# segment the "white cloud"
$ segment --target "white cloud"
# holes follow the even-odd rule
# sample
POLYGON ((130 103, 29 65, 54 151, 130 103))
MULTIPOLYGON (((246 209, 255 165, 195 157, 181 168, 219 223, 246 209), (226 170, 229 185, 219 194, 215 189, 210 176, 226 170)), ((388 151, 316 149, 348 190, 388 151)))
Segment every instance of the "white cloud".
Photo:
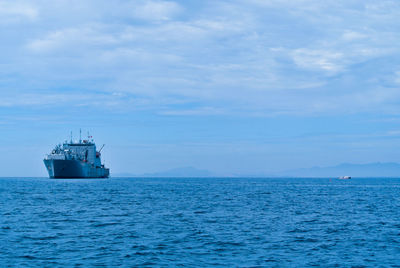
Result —
POLYGON ((102 51, 98 56, 100 60, 106 63, 123 64, 128 64, 133 61, 157 63, 162 62, 173 62, 177 63, 182 59, 178 56, 173 54, 151 53, 148 51, 142 49, 116 48, 118 49, 102 51))
POLYGON ((80 107, 84 106, 108 108, 111 107, 117 107, 123 103, 128 104, 132 101, 130 98, 123 94, 115 94, 111 93, 95 94, 92 92, 82 92, 58 93, 38 92, 36 93, 27 93, 19 94, 18 98, 4 94, 0 98, 0 107, 36 107, 34 106, 43 107, 47 106, 54 107, 61 107, 65 105, 72 107, 80 107))
POLYGON ((13 22, 17 22, 23 19, 33 20, 37 18, 39 14, 38 9, 30 4, 25 3, 20 1, 0 1, 0 22, 7 23, 13 22))
POLYGON ((395 73, 394 82, 400 85, 400 71, 396 71, 395 73))
POLYGON ((96 26, 84 26, 80 28, 71 28, 63 29, 48 33, 45 36, 38 39, 32 40, 26 46, 31 50, 37 52, 51 52, 57 49, 64 49, 66 48, 74 50, 86 45, 96 46, 100 46, 110 44, 114 44, 118 41, 110 34, 108 34, 96 28, 96 26))
POLYGON ((363 39, 368 37, 368 35, 362 33, 349 30, 348 30, 343 33, 342 38, 346 41, 350 41, 363 39))
POLYGON ((181 6, 175 2, 169 1, 145 1, 141 2, 132 7, 132 15, 137 18, 145 20, 150 20, 163 21, 172 19, 175 15, 179 14, 182 10, 181 6))
MULTIPOLYGON (((384 9, 392 9, 386 17, 379 9, 361 1, 330 1, 322 2, 313 0, 291 1, 207 1, 196 4, 196 8, 183 1, 121 1, 79 2, 60 1, 49 3, 42 1, 37 2, 40 18, 26 28, 12 28, 13 32, 22 31, 21 42, 7 45, 11 56, 4 55, 3 59, 9 64, 2 67, 9 80, 15 75, 19 87, 30 88, 34 85, 39 88, 88 87, 104 93, 119 91, 136 96, 139 105, 172 113, 219 113, 221 108, 224 112, 241 111, 250 114, 274 114, 285 113, 340 112, 361 109, 380 109, 392 99, 400 98, 388 88, 381 86, 379 96, 371 94, 381 81, 398 82, 398 75, 389 75, 372 70, 373 60, 398 54, 399 50, 396 45, 400 40, 400 36, 393 26, 397 23, 397 5, 379 5, 384 9), (349 104, 349 108, 337 110, 337 100, 349 104), (194 107, 172 107, 181 102, 199 105, 194 107)), ((27 13, 26 18, 35 18, 38 13, 27 13)), ((114 98, 115 102, 124 103, 124 98, 114 98)), ((389 64, 382 61, 379 66, 389 64)))
POLYGON ((335 72, 339 71, 343 69, 343 54, 339 52, 326 51, 322 50, 298 49, 297 49, 292 52, 292 56, 294 60, 297 65, 303 68, 320 69, 331 72, 335 72))
POLYGON ((390 130, 383 134, 383 136, 389 136, 400 137, 400 130, 390 130))
POLYGON ((200 115, 198 116, 213 115, 222 115, 227 113, 222 109, 221 108, 209 107, 204 107, 190 109, 170 110, 164 110, 159 113, 163 115, 178 116, 195 116, 200 115))

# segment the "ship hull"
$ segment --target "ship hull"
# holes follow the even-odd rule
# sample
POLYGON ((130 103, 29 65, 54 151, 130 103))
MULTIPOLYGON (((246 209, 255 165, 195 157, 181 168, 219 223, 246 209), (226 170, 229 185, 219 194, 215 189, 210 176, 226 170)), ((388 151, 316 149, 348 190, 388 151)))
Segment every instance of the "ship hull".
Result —
POLYGON ((109 178, 109 169, 102 167, 95 167, 88 163, 83 161, 77 160, 63 160, 49 159, 45 159, 44 162, 50 178, 109 178))

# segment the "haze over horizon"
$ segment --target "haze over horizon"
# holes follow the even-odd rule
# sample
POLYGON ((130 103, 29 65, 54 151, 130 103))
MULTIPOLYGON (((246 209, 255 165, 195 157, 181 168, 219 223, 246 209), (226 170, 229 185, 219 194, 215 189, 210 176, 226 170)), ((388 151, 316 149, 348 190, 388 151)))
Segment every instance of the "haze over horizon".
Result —
POLYGON ((42 159, 55 145, 68 139, 72 129, 76 140, 80 129, 85 133, 90 130, 99 148, 104 143, 103 158, 113 173, 150 173, 190 166, 220 175, 270 173, 319 166, 333 166, 344 163, 400 162, 400 34, 399 29, 400 1, 379 1, 253 0, 209 1, 114 0, 0 1, 1 52, 0 77, 0 148, 1 176, 47 176, 42 159))

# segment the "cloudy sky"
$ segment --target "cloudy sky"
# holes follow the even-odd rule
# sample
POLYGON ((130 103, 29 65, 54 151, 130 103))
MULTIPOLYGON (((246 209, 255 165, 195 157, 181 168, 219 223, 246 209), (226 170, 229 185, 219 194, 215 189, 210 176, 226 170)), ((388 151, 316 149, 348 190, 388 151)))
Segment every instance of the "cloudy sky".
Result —
POLYGON ((387 0, 229 0, 176 1, 130 0, 62 0, 48 1, 0 0, 0 148, 1 176, 47 176, 41 159, 54 145, 68 138, 72 129, 78 137, 79 128, 91 131, 98 144, 106 143, 103 156, 113 173, 128 172, 138 174, 188 166, 209 170, 219 175, 237 175, 268 174, 292 168, 335 165, 341 163, 400 162, 400 2, 387 0))

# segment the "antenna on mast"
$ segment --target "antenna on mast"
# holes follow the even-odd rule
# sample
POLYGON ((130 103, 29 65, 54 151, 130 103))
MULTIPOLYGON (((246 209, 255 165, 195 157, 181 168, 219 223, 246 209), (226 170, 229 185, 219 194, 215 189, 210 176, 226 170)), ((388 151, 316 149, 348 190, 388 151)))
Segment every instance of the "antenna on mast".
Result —
POLYGON ((103 148, 104 148, 105 144, 103 144, 99 151, 99 154, 103 148))
POLYGON ((82 132, 80 128, 80 138, 79 143, 82 143, 81 134, 82 132))
POLYGON ((73 141, 71 140, 73 139, 72 130, 70 133, 70 143, 72 144, 73 141))

